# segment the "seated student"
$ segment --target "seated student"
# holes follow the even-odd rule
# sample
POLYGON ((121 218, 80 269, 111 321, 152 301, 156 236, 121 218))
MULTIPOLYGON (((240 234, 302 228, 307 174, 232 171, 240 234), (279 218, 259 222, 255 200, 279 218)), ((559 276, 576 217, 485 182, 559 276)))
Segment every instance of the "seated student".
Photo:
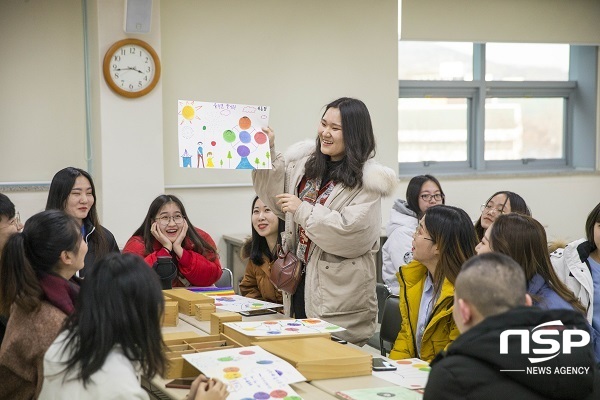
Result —
MULTIPOLYGON (((164 309, 164 300, 158 278, 147 266, 141 257, 130 254, 111 254, 97 261, 88 272, 88 278, 84 281, 76 308, 66 321, 64 329, 49 348, 44 357, 44 380, 39 399, 47 400, 60 399, 150 399, 147 393, 140 385, 140 373, 149 378, 165 372, 167 361, 164 355, 160 322, 164 309)), ((207 391, 202 389, 195 399, 204 399, 208 393, 221 393, 216 399, 225 399, 227 395, 226 387, 221 382, 213 381, 207 391)))
POLYGON ((437 205, 428 209, 420 221, 413 240, 413 261, 400 268, 398 275, 400 287, 400 308, 402 319, 401 329, 390 353, 391 359, 419 358, 426 361, 432 360, 437 353, 442 350, 458 336, 458 331, 452 319, 454 283, 463 262, 475 254, 476 237, 472 222, 464 210, 446 205, 437 205))
MULTIPOLYGON (((547 356, 532 352, 535 347, 547 349, 547 345, 530 344, 530 352, 523 352, 521 338, 512 335, 508 341, 507 354, 500 354, 503 333, 510 329, 532 331, 541 324, 553 321, 561 321, 565 330, 576 329, 586 332, 586 320, 580 313, 569 310, 542 310, 536 307, 525 307, 531 305, 531 299, 526 292, 526 279, 522 268, 508 256, 498 253, 489 253, 471 258, 465 263, 456 280, 454 299, 454 319, 461 334, 448 348, 433 360, 424 396, 424 400, 467 399, 503 400, 510 399, 591 399, 597 399, 598 393, 594 393, 594 385, 598 386, 598 371, 594 372, 594 359, 590 345, 572 347, 570 352, 557 351, 555 355, 542 362, 531 363, 530 358, 541 358, 547 356), (542 374, 529 374, 525 371, 530 367, 549 372, 542 374), (577 368, 582 374, 560 374, 567 368, 577 368)), ((580 341, 581 334, 573 335, 573 341, 580 341)), ((558 333, 553 338, 563 343, 558 333)))
POLYGON ((241 255, 242 259, 248 258, 245 274, 239 285, 241 295, 248 297, 281 304, 283 300, 282 293, 274 287, 270 280, 270 265, 277 258, 276 250, 277 244, 281 241, 280 235, 283 231, 285 226, 285 221, 281 220, 257 197, 255 197, 252 206, 251 226, 252 231, 252 235, 244 244, 241 250, 241 255))
POLYGON ((481 240, 485 232, 498 216, 510 213, 518 213, 528 215, 532 215, 524 199, 516 193, 508 191, 500 191, 493 194, 481 207, 481 215, 475 224, 475 229, 479 240, 481 240))
POLYGON ((429 207, 445 203, 445 195, 438 180, 430 175, 420 175, 412 178, 407 186, 406 195, 406 200, 397 199, 392 208, 389 222, 386 228, 387 239, 382 248, 382 277, 390 292, 395 295, 399 294, 398 280, 396 275, 400 266, 407 264, 413 259, 412 250, 413 234, 423 214, 429 207))
POLYGON ((84 278, 88 266, 92 266, 95 260, 110 252, 119 252, 118 246, 112 233, 100 224, 97 212, 97 205, 95 187, 91 175, 82 169, 71 167, 67 167, 57 172, 51 182, 46 205, 46 210, 54 209, 61 210, 75 218, 80 226, 81 232, 88 246, 88 250, 85 260, 85 267, 76 275, 84 278))
MULTIPOLYGON (((0 257, 4 246, 8 239, 12 234, 16 233, 22 229, 22 226, 19 215, 15 210, 15 206, 6 195, 0 193, 0 257)), ((5 332, 6 326, 8 319, 8 315, 0 314, 0 343, 2 342, 5 332)))
POLYGON ((133 253, 144 257, 148 265, 153 266, 161 256, 170 257, 177 267, 177 274, 172 283, 173 286, 211 286, 221 277, 222 271, 214 241, 206 232, 192 225, 180 200, 176 196, 163 194, 159 196, 152 202, 142 225, 136 230, 123 249, 123 253, 133 253))
POLYGON ((515 260, 524 269, 527 282, 527 291, 533 300, 533 304, 545 309, 573 309, 585 315, 586 311, 579 301, 574 297, 573 293, 557 276, 552 266, 548 252, 546 232, 542 225, 536 220, 530 216, 513 213, 499 216, 486 232, 481 242, 477 245, 476 250, 478 254, 490 252, 497 252, 507 255, 515 260))
POLYGON ((36 397, 41 388, 43 357, 44 353, 58 334, 65 319, 74 309, 74 303, 79 291, 79 286, 72 279, 77 271, 83 268, 87 245, 82 237, 80 229, 76 220, 59 210, 50 210, 33 215, 27 222, 22 232, 13 234, 5 244, 0 262, 0 314, 10 315, 5 336, 0 349, 0 399, 30 399, 36 397))
POLYGON ((597 331, 600 331, 600 202, 588 215, 585 226, 586 237, 569 243, 565 248, 557 250, 551 254, 550 259, 557 275, 575 295, 587 310, 587 319, 597 331))

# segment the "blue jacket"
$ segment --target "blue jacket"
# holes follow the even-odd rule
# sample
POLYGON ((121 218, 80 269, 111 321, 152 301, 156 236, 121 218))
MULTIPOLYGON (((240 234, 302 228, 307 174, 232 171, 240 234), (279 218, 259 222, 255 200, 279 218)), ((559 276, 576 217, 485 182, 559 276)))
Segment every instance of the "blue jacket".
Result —
POLYGON ((554 289, 551 288, 541 275, 535 274, 529 282, 527 286, 527 292, 533 297, 533 304, 543 309, 549 310, 554 309, 568 309, 573 310, 573 306, 557 294, 554 289))

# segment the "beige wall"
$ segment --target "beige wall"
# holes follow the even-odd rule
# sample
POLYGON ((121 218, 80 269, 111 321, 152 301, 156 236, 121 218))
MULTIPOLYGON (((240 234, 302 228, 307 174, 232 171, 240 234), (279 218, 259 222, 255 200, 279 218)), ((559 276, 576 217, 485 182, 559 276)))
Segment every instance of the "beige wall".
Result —
MULTIPOLYGON (((114 233, 121 246, 140 223, 152 198, 164 190, 182 197, 193 222, 210 233, 217 242, 225 258, 222 234, 249 232, 249 207, 253 195, 249 171, 179 170, 175 118, 177 98, 271 105, 271 124, 277 131, 277 148, 282 149, 299 140, 314 136, 324 103, 345 94, 363 99, 371 111, 378 143, 378 161, 397 169, 397 3, 392 0, 365 1, 359 0, 310 0, 299 3, 279 0, 231 1, 154 0, 152 32, 148 35, 126 35, 122 29, 124 0, 89 0, 88 5, 91 77, 91 103, 94 176, 98 184, 103 223, 114 233), (112 41, 131 36, 150 42, 160 55, 164 71, 158 87, 144 99, 126 100, 111 93, 100 75, 99 62, 112 41)), ((78 79, 66 86, 39 86, 39 81, 11 79, 0 73, 0 141, 0 182, 48 181, 56 170, 68 163, 86 168, 84 153, 83 55, 80 1, 51 1, 46 14, 38 13, 42 0, 0 2, 0 49, 9 48, 17 56, 27 54, 31 46, 45 50, 64 42, 66 47, 76 49, 68 61, 78 79), (6 156, 40 141, 29 134, 32 123, 39 123, 37 116, 43 116, 44 136, 53 139, 43 145, 44 153, 62 152, 58 162, 33 150, 26 154, 38 157, 6 156), (26 40, 29 34, 21 25, 35 31, 38 24, 50 32, 68 30, 60 41, 52 34, 38 35, 36 41, 26 40), (46 105, 39 107, 19 107, 31 99, 46 105), (79 22, 69 28, 65 16, 79 22)), ((440 177, 449 203, 462 207, 475 219, 481 203, 495 190, 512 190, 524 196, 536 217, 548 228, 550 238, 572 239, 581 236, 585 216, 600 199, 600 177, 592 174, 515 177, 440 177)), ((404 17, 411 16, 411 25, 404 23, 403 32, 423 39, 420 27, 441 13, 448 22, 463 20, 465 13, 439 12, 445 1, 405 1, 404 17)), ((597 16, 597 1, 557 1, 576 36, 564 36, 563 41, 597 42, 598 29, 575 25, 584 9, 597 16)), ((9 192, 25 218, 44 208, 45 192, 9 192)), ((513 20, 520 14, 515 2, 490 1, 468 2, 472 12, 496 11, 497 4, 506 4, 513 20)), ((430 26, 431 38, 447 38, 453 32, 486 36, 488 25, 472 21, 478 32, 430 26)), ((531 19, 530 31, 546 30, 547 19, 531 19)), ((387 222, 393 198, 384 200, 382 222, 387 222)), ((65 83, 72 71, 58 69, 54 79, 65 83)), ((0 58, 0 70, 18 71, 16 65, 0 58)), ((525 11, 540 4, 539 0, 518 1, 525 11)), ((404 197, 407 178, 398 187, 396 197, 404 197)))

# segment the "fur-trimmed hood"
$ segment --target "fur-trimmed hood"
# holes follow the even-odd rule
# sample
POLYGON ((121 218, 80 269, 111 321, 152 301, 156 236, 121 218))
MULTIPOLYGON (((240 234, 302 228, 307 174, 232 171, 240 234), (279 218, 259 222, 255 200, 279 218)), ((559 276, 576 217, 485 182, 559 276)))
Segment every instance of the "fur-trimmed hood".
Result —
MULTIPOLYGON (((363 171, 362 184, 365 189, 369 191, 376 192, 385 197, 393 194, 398 183, 395 172, 391 168, 381 165, 373 159, 369 159, 363 166, 363 171)), ((294 144, 285 151, 284 156, 286 163, 296 161, 309 156, 313 153, 316 145, 314 140, 306 140, 294 144)))

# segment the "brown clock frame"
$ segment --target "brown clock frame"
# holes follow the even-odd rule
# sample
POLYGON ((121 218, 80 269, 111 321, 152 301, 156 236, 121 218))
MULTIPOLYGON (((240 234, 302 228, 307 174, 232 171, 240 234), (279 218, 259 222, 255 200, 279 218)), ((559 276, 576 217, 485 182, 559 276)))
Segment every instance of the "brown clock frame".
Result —
POLYGON ((103 72, 104 78, 108 86, 116 93, 124 97, 131 98, 136 98, 144 96, 154 89, 160 79, 161 69, 160 60, 155 50, 147 43, 141 40, 132 38, 126 38, 116 42, 106 51, 103 63, 103 72), (125 90, 118 86, 111 78, 110 66, 112 57, 117 50, 122 47, 128 45, 136 45, 145 49, 153 59, 155 67, 154 77, 148 86, 142 90, 135 92, 125 90))

